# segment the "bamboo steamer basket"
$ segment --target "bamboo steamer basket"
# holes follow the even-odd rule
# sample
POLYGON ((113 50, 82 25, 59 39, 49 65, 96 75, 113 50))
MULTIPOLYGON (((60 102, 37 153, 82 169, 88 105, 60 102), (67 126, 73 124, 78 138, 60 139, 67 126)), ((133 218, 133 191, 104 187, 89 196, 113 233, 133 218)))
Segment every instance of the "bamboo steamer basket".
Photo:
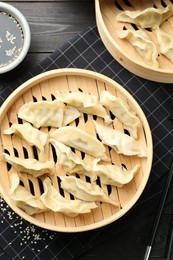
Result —
MULTIPOLYGON (((21 106, 25 103, 38 100, 46 100, 50 101, 54 99, 56 90, 62 93, 67 93, 70 91, 81 90, 86 93, 90 93, 99 96, 103 90, 107 90, 114 95, 122 98, 127 101, 132 108, 137 114, 140 119, 142 126, 139 130, 138 142, 142 144, 146 149, 148 155, 145 159, 134 156, 130 157, 116 154, 115 151, 107 149, 107 153, 111 160, 120 166, 123 165, 129 169, 133 168, 136 163, 140 163, 140 168, 138 173, 130 183, 120 188, 101 184, 102 187, 112 200, 119 202, 120 206, 116 207, 105 203, 97 203, 98 207, 90 212, 92 213, 78 215, 77 217, 69 217, 62 214, 49 211, 30 216, 16 206, 15 202, 9 197, 10 182, 9 178, 11 173, 15 171, 14 167, 9 168, 7 162, 0 161, 0 192, 7 203, 16 213, 29 222, 46 229, 63 232, 80 232, 95 229, 108 224, 118 219, 126 213, 137 201, 145 187, 149 177, 152 163, 153 151, 151 132, 146 117, 138 104, 134 99, 124 88, 114 81, 107 77, 98 73, 87 70, 79 69, 58 69, 43 73, 30 79, 23 84, 10 95, 3 104, 0 110, 0 123, 1 129, 0 142, 1 140, 0 152, 9 152, 11 156, 17 155, 23 158, 34 158, 33 148, 24 141, 15 135, 9 136, 2 134, 3 130, 7 129, 12 123, 18 123, 17 113, 21 106)), ((28 174, 21 173, 20 178, 27 190, 31 192, 34 190, 35 195, 39 197, 43 191, 42 182, 42 178, 35 178, 28 174)), ((87 117, 83 115, 80 118, 71 124, 82 129, 92 135, 96 136, 93 120, 93 116, 89 115, 87 117)), ((58 176, 66 174, 62 170, 58 169, 52 179, 53 185, 58 188, 58 176)), ((124 131, 123 125, 115 119, 111 127, 124 131)), ((55 128, 41 128, 41 131, 50 132, 55 130, 55 128)), ((91 163, 91 157, 85 153, 85 160, 91 163)), ((54 156, 51 148, 49 151, 49 157, 53 160, 54 156)), ((66 192, 63 193, 66 198, 70 198, 70 195, 66 192)), ((94 118, 100 122, 104 121, 100 118, 94 118)), ((78 150, 74 152, 80 154, 78 150)))
MULTIPOLYGON (((162 83, 173 83, 173 63, 164 56, 159 54, 158 58, 159 68, 154 68, 147 65, 140 56, 130 44, 125 40, 117 38, 116 31, 118 30, 122 30, 124 26, 128 29, 132 29, 134 30, 139 29, 137 26, 134 28, 133 24, 120 22, 116 21, 116 15, 121 12, 127 10, 133 11, 136 10, 143 10, 149 7, 162 8, 173 3, 169 0, 162 1, 156 0, 143 0, 139 1, 133 0, 128 1, 126 0, 95 0, 95 4, 96 20, 99 33, 102 40, 105 46, 112 56, 125 68, 136 75, 149 80, 162 83)), ((172 25, 173 21, 173 16, 172 16, 162 24, 161 27, 164 31, 173 35, 173 29, 172 25)), ((159 48, 155 33, 150 30, 145 30, 152 40, 156 45, 159 52, 159 48)))

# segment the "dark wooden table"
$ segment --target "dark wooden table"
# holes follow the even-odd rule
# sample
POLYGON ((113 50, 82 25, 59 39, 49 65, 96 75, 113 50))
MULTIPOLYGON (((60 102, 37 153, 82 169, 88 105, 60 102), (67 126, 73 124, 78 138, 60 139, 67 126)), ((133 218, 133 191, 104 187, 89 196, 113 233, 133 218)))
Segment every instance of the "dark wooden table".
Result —
MULTIPOLYGON (((0 76, 0 89, 4 88, 13 82, 16 78, 21 76, 26 70, 30 70, 31 68, 50 54, 56 49, 64 44, 67 40, 71 38, 95 23, 95 16, 94 1, 90 0, 87 1, 83 0, 76 1, 72 0, 66 0, 62 1, 56 0, 52 1, 40 0, 35 1, 33 0, 28 1, 26 0, 18 0, 14 1, 3 1, 13 5, 21 11, 27 19, 30 26, 32 38, 31 46, 28 54, 24 61, 15 70, 0 76)), ((78 259, 86 260, 97 259, 102 260, 142 260, 150 230, 152 225, 153 215, 144 221, 132 227, 115 237, 89 251, 78 259)), ((172 205, 165 208, 152 250, 150 259, 155 260, 162 260, 170 217, 172 205)))

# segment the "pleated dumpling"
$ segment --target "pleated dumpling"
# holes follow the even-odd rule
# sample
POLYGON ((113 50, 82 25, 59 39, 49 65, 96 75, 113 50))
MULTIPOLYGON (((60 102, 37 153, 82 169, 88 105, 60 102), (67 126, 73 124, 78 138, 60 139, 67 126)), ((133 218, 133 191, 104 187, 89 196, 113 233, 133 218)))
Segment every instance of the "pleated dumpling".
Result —
POLYGON ((106 150, 103 144, 95 137, 78 128, 71 126, 65 126, 67 127, 62 127, 56 130, 50 134, 50 137, 68 146, 72 147, 81 151, 88 154, 101 159, 104 160, 108 160, 108 158, 106 155, 106 150))
POLYGON ((67 191, 79 199, 86 201, 97 201, 104 202, 117 206, 120 204, 110 199, 104 192, 102 188, 98 185, 94 183, 90 183, 83 180, 75 177, 73 176, 60 176, 61 182, 61 187, 66 191, 67 191))
POLYGON ((81 114, 75 107, 68 105, 64 107, 66 108, 65 109, 63 119, 62 126, 65 126, 69 124, 75 120, 75 119, 79 118, 81 114))
POLYGON ((43 151, 45 148, 46 143, 47 145, 48 138, 48 134, 44 133, 33 127, 32 126, 32 125, 28 123, 25 123, 21 124, 12 124, 11 127, 3 131, 3 134, 9 135, 11 134, 15 134, 22 138, 23 139, 32 146, 36 146, 40 151, 43 151))
POLYGON ((111 123, 112 121, 109 115, 103 106, 99 103, 99 99, 97 96, 89 94, 84 93, 80 91, 73 91, 75 92, 70 92, 66 94, 59 94, 61 93, 57 92, 56 98, 61 101, 65 103, 75 107, 76 108, 80 111, 84 113, 85 113, 98 116, 104 118, 107 123, 111 123))
POLYGON ((173 35, 171 35, 165 32, 158 27, 155 31, 157 36, 158 41, 160 49, 160 53, 167 57, 172 63, 173 61, 173 35))
POLYGON ((15 201, 17 206, 22 209, 28 214, 31 215, 43 212, 47 210, 47 209, 39 198, 31 194, 24 186, 20 185, 20 181, 19 177, 17 173, 12 173, 10 176, 11 187, 9 191, 9 194, 11 198, 15 201))
POLYGON ((139 118, 136 115, 136 114, 127 103, 122 99, 113 95, 107 91, 103 91, 101 94, 100 99, 101 104, 109 109, 112 113, 114 115, 122 122, 126 130, 127 129, 128 130, 131 136, 135 139, 137 139, 138 135, 138 129, 141 125, 139 118))
POLYGON ((123 169, 116 165, 111 165, 113 164, 107 165, 103 165, 95 164, 94 168, 93 166, 93 171, 97 174, 100 179, 101 183, 114 186, 121 187, 126 184, 130 182, 134 177, 138 171, 139 170, 139 166, 137 163, 136 165, 133 169, 129 170, 123 169))
POLYGON ((135 24, 143 28, 154 28, 161 25, 161 24, 173 14, 173 5, 170 5, 166 7, 161 9, 157 8, 152 8, 154 7, 147 8, 144 10, 140 10, 130 11, 128 10, 120 12, 116 17, 116 20, 122 22, 126 22, 135 24))
POLYGON ((105 126, 102 124, 95 121, 94 120, 95 127, 98 134, 103 143, 113 148, 117 153, 122 154, 129 156, 137 155, 139 157, 146 157, 147 155, 145 150, 135 139, 128 135, 116 130, 109 127, 105 126))
POLYGON ((1 160, 5 161, 12 165, 18 172, 24 172, 33 175, 34 177, 38 177, 44 174, 48 174, 53 175, 55 171, 55 163, 52 161, 41 162, 35 159, 27 159, 16 157, 11 156, 6 153, 2 153, 1 158, 1 160))
POLYGON ((30 102, 25 104, 20 108, 18 113, 18 117, 27 121, 31 123, 36 127, 38 128, 43 127, 60 127, 73 121, 80 116, 80 114, 78 110, 74 108, 67 107, 63 102, 56 100, 52 101, 44 101, 30 102))
POLYGON ((66 173, 70 173, 68 174, 75 173, 82 174, 88 176, 93 180, 97 179, 95 174, 91 172, 91 165, 90 165, 86 163, 76 154, 71 150, 71 148, 63 144, 52 138, 48 141, 54 146, 58 159, 57 163, 62 166, 66 173))
POLYGON ((60 212, 68 216, 73 217, 77 216, 79 214, 87 213, 91 212, 91 209, 93 209, 97 207, 97 205, 93 202, 89 202, 78 200, 73 200, 67 199, 61 195, 57 189, 51 184, 51 182, 50 178, 47 177, 43 182, 44 189, 44 193, 41 195, 41 199, 44 205, 49 209, 55 212, 60 212))
POLYGON ((132 30, 129 29, 125 30, 117 31, 117 34, 118 38, 122 39, 126 39, 135 49, 139 54, 146 64, 153 67, 158 68, 159 65, 157 60, 158 56, 158 52, 156 46, 151 40, 147 33, 141 30, 132 30))
POLYGON ((62 126, 64 112, 64 108, 65 106, 62 102, 55 100, 53 101, 44 101, 30 102, 25 104, 20 108, 18 113, 18 117, 27 121, 33 124, 37 128, 50 126, 54 127, 58 127, 62 126))

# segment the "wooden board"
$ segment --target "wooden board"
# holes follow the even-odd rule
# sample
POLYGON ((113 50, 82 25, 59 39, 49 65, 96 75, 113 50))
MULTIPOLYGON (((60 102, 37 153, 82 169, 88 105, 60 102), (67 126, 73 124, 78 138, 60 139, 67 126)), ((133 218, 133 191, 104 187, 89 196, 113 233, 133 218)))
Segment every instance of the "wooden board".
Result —
MULTIPOLYGON (((66 93, 80 89, 84 92, 100 96, 101 92, 106 89, 114 95, 119 96, 126 100, 139 117, 142 125, 138 132, 138 142, 142 144, 146 149, 148 155, 147 158, 140 158, 135 156, 130 157, 119 155, 113 150, 107 149, 107 154, 113 162, 120 166, 124 165, 130 170, 136 163, 140 163, 140 169, 138 173, 130 183, 121 188, 111 187, 101 184, 102 187, 112 200, 119 201, 120 206, 116 207, 105 203, 98 203, 98 207, 88 214, 79 215, 73 218, 64 215, 60 213, 54 213, 50 211, 30 216, 16 206, 13 200, 11 200, 8 194, 10 187, 9 175, 14 171, 13 167, 8 168, 6 162, 0 162, 0 190, 4 198, 9 205, 15 212, 28 221, 36 225, 52 230, 64 232, 73 232, 84 231, 94 229, 115 221, 122 216, 133 206, 140 196, 144 189, 149 178, 152 162, 153 150, 151 132, 146 118, 139 105, 134 99, 124 88, 114 81, 103 75, 88 70, 78 69, 58 69, 43 73, 29 80, 23 84, 9 96, 2 106, 0 112, 0 117, 1 133, 0 140, 1 144, 0 148, 0 152, 8 152, 13 156, 34 158, 34 153, 32 147, 15 135, 11 136, 2 135, 3 130, 7 129, 12 123, 18 123, 18 119, 17 114, 21 106, 25 103, 35 100, 47 100, 51 101, 55 96, 55 91, 59 91, 62 93, 66 93)), ((30 191, 34 188, 34 193, 39 197, 42 189, 42 179, 38 179, 26 174, 21 177, 25 187, 30 191)), ((76 121, 70 124, 84 130, 90 134, 96 136, 93 120, 93 116, 88 115, 87 119, 82 115, 77 123, 76 121)), ((116 119, 115 119, 112 127, 124 132, 124 126, 116 119)), ((56 176, 51 177, 53 184, 58 188, 57 176, 64 174, 60 171, 57 171, 56 176)), ((53 131, 56 129, 50 128, 43 128, 42 131, 53 131)), ((91 162, 91 157, 85 154, 85 160, 91 162)), ((50 159, 54 158, 50 148, 50 159)), ((69 198, 69 194, 65 192, 65 197, 69 198)), ((102 118, 97 118, 100 123, 102 118)))
POLYGON ((83 31, 85 31, 90 26, 95 25, 95 12, 94 1, 61 1, 36 1, 32 0, 31 2, 25 1, 20 1, 11 1, 10 3, 21 11, 26 18, 29 24, 31 31, 31 44, 29 52, 22 63, 16 69, 9 72, 8 75, 4 74, 1 75, 0 85, 0 89, 4 89, 14 82, 18 78, 22 77, 26 72, 32 70, 32 68, 41 62, 53 52, 62 46, 68 41, 83 31))
MULTIPOLYGON (((140 1, 133 0, 129 1, 123 0, 96 0, 95 3, 96 15, 96 19, 99 32, 104 44, 113 57, 117 60, 120 64, 131 72, 143 78, 158 82, 167 83, 173 83, 173 63, 164 56, 160 54, 158 58, 159 66, 158 68, 154 68, 146 64, 139 54, 135 50, 126 40, 120 39, 117 37, 116 30, 122 30, 124 26, 129 29, 136 30, 141 28, 137 27, 134 28, 133 24, 120 22, 116 21, 116 15, 121 12, 127 10, 133 11, 134 10, 143 10, 149 7, 162 8, 173 3, 169 0, 163 1, 156 0, 140 1)), ((173 16, 172 16, 162 24, 161 28, 168 33, 173 34, 172 26, 173 16)), ((156 45, 158 50, 159 50, 157 39, 154 31, 149 30, 145 30, 151 39, 156 45)))

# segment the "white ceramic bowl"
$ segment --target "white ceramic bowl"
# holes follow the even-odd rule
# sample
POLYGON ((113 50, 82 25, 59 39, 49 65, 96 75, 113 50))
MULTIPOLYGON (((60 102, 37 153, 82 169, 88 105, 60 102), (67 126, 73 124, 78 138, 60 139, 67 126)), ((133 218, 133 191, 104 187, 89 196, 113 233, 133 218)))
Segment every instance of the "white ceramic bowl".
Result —
MULTIPOLYGON (((20 48, 21 50, 17 56, 16 54, 14 59, 13 57, 13 60, 7 63, 1 64, 1 59, 0 62, 0 74, 6 73, 7 72, 13 69, 21 63, 25 57, 29 49, 31 40, 31 34, 30 29, 28 23, 26 19, 20 11, 11 5, 3 2, 0 2, 0 12, 1 16, 3 14, 8 16, 11 17, 16 25, 16 29, 17 27, 21 29, 22 41, 22 48, 20 48)), ((14 39, 16 39, 16 37, 14 37, 13 32, 11 32, 9 33, 7 29, 6 32, 6 38, 8 42, 7 43, 11 42, 9 41, 11 40, 14 45, 12 46, 13 48, 12 49, 13 51, 15 46, 13 38, 14 39)), ((4 44, 3 43, 2 37, 0 34, 0 45, 4 44)), ((6 52, 6 54, 9 49, 9 46, 5 52, 6 52)), ((4 23, 4 25, 3 28, 5 25, 4 23)))

